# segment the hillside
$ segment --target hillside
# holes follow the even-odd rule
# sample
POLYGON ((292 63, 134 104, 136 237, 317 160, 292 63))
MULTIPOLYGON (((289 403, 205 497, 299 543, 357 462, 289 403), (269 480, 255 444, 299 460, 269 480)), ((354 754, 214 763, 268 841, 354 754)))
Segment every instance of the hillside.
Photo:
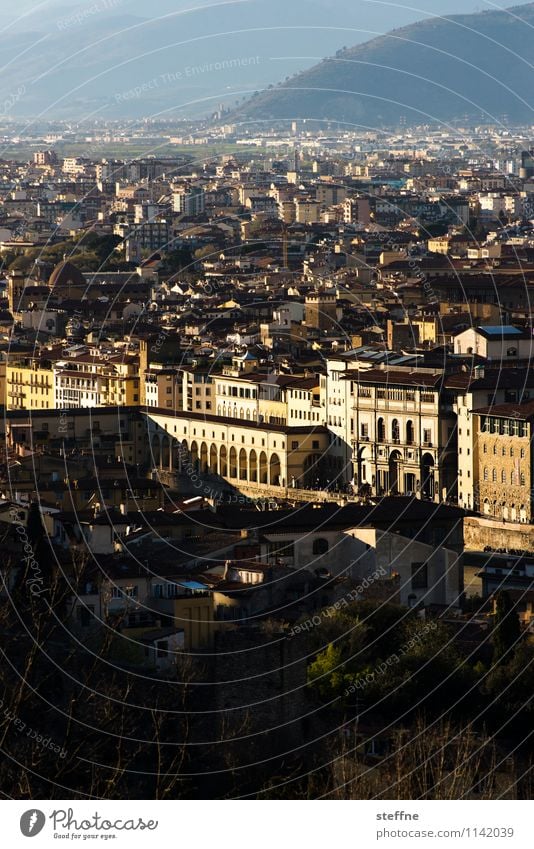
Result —
MULTIPOLYGON (((357 43, 385 30, 383 8, 380 3, 356 4, 351 0, 228 0, 138 0, 107 0, 69 4, 64 0, 47 0, 46 11, 33 0, 21 0, 20 15, 11 23, 3 23, 10 6, 4 3, 0 11, 0 118, 31 117, 79 119, 90 116, 105 118, 137 118, 160 115, 210 115, 221 101, 233 106, 249 95, 308 67, 345 45, 357 43)), ((390 27, 416 20, 423 13, 401 7, 388 10, 390 27)), ((461 5, 461 0, 420 0, 419 5, 431 14, 445 3, 461 5)), ((480 0, 463 0, 470 5, 480 0)))
POLYGON ((460 119, 466 116, 473 120, 500 121, 505 114, 509 121, 534 123, 534 3, 511 9, 426 19, 341 51, 310 69, 275 87, 254 96, 232 115, 236 121, 304 118, 341 121, 371 127, 398 123, 401 118, 409 124, 460 119))

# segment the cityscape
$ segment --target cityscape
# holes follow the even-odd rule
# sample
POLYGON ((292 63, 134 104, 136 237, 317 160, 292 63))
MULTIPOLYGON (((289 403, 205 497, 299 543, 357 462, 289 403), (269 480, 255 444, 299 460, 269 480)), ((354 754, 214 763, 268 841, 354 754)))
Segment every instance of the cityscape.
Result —
MULTIPOLYGON (((533 794, 534 568, 534 130, 532 121, 468 111, 448 120, 414 120, 410 108, 371 126, 330 118, 247 114, 273 92, 210 103, 209 114, 27 119, 16 113, 26 94, 26 82, 0 108, 0 530, 2 662, 0 668, 0 787, 5 799, 526 800, 533 794)), ((254 75, 265 59, 252 52, 189 64, 114 88, 110 99, 120 109, 179 82, 229 70, 254 75)), ((119 0, 63 14, 61 32, 119 7, 119 0)))

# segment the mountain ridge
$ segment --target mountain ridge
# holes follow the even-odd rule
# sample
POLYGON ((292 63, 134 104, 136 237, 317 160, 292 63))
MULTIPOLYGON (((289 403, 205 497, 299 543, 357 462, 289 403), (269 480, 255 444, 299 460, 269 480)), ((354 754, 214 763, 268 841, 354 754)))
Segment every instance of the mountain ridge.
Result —
POLYGON ((502 10, 427 18, 394 30, 344 50, 271 89, 254 96, 230 116, 234 120, 308 119, 376 124, 397 122, 402 118, 410 124, 451 120, 467 115, 497 122, 505 112, 510 120, 534 120, 534 111, 531 94, 534 84, 534 2, 502 10))

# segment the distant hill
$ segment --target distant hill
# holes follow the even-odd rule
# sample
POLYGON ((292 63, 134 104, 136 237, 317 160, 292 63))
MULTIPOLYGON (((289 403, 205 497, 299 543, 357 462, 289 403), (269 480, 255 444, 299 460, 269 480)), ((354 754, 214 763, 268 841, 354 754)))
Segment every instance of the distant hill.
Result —
MULTIPOLYGON (((393 26, 416 20, 423 13, 406 7, 358 0, 181 0, 81 0, 72 4, 64 0, 19 0, 14 4, 3 3, 0 12, 0 125, 3 117, 33 117, 79 119, 95 115, 104 118, 138 118, 157 115, 209 115, 222 102, 233 107, 254 92, 315 64, 318 60, 346 45, 362 41, 393 26)), ((418 0, 417 6, 429 15, 445 7, 468 8, 482 0, 418 0)))
POLYGON ((336 55, 276 86, 255 96, 234 112, 232 118, 237 121, 305 118, 322 120, 327 119, 372 127, 398 124, 401 119, 409 124, 462 119, 465 115, 474 120, 499 121, 505 114, 510 121, 534 123, 534 2, 511 9, 428 19, 414 23, 348 49, 338 51, 336 55))

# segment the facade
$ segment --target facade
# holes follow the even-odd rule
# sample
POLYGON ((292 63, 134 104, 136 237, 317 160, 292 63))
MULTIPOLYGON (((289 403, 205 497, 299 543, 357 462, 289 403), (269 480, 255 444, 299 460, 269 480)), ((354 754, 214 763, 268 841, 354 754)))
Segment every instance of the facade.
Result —
POLYGON ((6 410, 32 410, 53 409, 55 405, 54 380, 54 373, 50 365, 44 367, 39 360, 32 358, 27 358, 22 360, 6 363, 6 410))
POLYGON ((53 369, 54 379, 54 406, 58 409, 103 407, 108 406, 132 406, 140 404, 140 387, 139 366, 137 358, 107 355, 103 359, 97 355, 86 354, 56 362, 53 369))
POLYGON ((479 471, 476 464, 478 435, 473 410, 496 405, 524 403, 534 397, 534 375, 530 369, 501 368, 491 370, 484 367, 475 369, 471 375, 461 374, 452 375, 447 378, 446 385, 455 396, 454 407, 457 417, 458 471, 458 505, 467 510, 473 510, 478 502, 475 498, 479 471))
POLYGON ((183 214, 189 216, 195 216, 203 214, 205 210, 205 192, 201 187, 195 186, 189 187, 181 187, 173 192, 173 212, 183 214))
POLYGON ((475 433, 475 472, 474 509, 483 515, 507 522, 532 523, 534 516, 533 507, 532 470, 534 423, 534 400, 521 404, 502 404, 475 410, 473 414, 475 433))
POLYGON ((337 327, 337 296, 335 290, 328 292, 324 291, 310 294, 306 296, 305 305, 305 320, 308 327, 329 331, 337 327))
POLYGON ((349 373, 344 379, 351 382, 352 411, 351 437, 355 487, 360 491, 366 491, 374 495, 395 494, 410 494, 433 500, 455 500, 457 485, 455 417, 453 409, 453 399, 443 386, 443 375, 432 370, 372 369, 356 373, 349 373))
POLYGON ((323 460, 327 452, 329 437, 326 427, 293 427, 184 412, 172 415, 160 410, 146 411, 152 465, 157 469, 188 475, 194 483, 200 480, 199 475, 209 474, 214 479, 222 479, 241 489, 253 490, 278 489, 281 493, 291 487, 311 487, 317 482, 325 484, 326 473, 323 469, 323 460))
POLYGON ((531 359, 533 352, 533 337, 516 327, 503 325, 485 326, 468 329, 457 335, 454 340, 454 354, 476 355, 485 359, 490 359, 496 361, 508 360, 531 359))

